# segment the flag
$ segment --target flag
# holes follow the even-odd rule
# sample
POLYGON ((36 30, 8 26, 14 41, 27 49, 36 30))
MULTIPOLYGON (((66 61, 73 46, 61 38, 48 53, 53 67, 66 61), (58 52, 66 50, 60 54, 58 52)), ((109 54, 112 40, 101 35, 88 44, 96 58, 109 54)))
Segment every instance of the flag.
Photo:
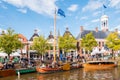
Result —
POLYGON ((104 5, 103 3, 103 7, 106 8, 108 8, 104 5))
POLYGON ((57 14, 61 14, 60 15, 65 17, 65 14, 63 10, 59 9, 58 8, 57 14))

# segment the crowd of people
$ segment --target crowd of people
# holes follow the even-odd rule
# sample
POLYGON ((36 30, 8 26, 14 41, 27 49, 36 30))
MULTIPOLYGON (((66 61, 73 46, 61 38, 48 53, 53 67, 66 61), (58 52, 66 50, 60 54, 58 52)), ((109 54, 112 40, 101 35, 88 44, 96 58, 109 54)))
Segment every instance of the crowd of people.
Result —
MULTIPOLYGON (((27 68, 28 66, 29 65, 33 67, 37 65, 37 62, 40 62, 40 64, 44 64, 43 63, 50 66, 50 65, 54 64, 52 63, 54 60, 54 56, 55 55, 51 54, 46 53, 45 55, 37 57, 37 60, 36 60, 33 58, 27 59, 29 58, 25 57, 27 58, 23 57, 22 58, 18 56, 14 57, 9 57, 11 58, 5 57, 0 57, 0 69, 6 69, 13 68, 14 69, 15 68, 15 64, 20 64, 20 67, 23 68, 27 68)), ((62 62, 63 63, 67 61, 68 62, 72 62, 79 61, 80 62, 85 61, 85 59, 83 55, 82 58, 79 54, 75 55, 73 54, 75 53, 71 53, 68 55, 66 55, 61 52, 59 55, 56 55, 56 64, 60 65, 59 62, 62 62)))
POLYGON ((18 57, 9 57, 11 58, 5 57, 0 57, 0 67, 1 65, 0 69, 5 69, 14 68, 14 64, 18 63, 20 58, 18 57))
POLYGON ((29 64, 32 66, 34 66, 35 62, 35 61, 32 60, 34 59, 30 60, 30 63, 28 59, 29 58, 22 57, 24 58, 21 58, 18 56, 14 57, 9 57, 11 58, 5 57, 0 57, 0 68, 1 70, 6 69, 15 69, 17 67, 14 65, 19 64, 20 64, 20 67, 23 68, 27 68, 29 64))

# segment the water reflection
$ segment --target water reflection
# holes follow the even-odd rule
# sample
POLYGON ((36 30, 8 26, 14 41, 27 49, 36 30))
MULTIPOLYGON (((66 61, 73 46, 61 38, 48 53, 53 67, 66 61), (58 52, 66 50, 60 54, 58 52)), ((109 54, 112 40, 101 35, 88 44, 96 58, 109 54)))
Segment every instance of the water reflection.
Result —
POLYGON ((112 68, 114 69, 103 70, 91 71, 82 69, 84 70, 83 73, 83 80, 86 80, 88 77, 88 80, 120 80, 120 75, 119 77, 120 72, 120 68, 112 68))
POLYGON ((20 79, 17 78, 19 77, 15 76, 3 78, 0 78, 0 80, 116 80, 120 80, 120 67, 118 68, 111 69, 107 70, 105 70, 97 71, 99 70, 95 71, 87 71, 83 69, 78 69, 69 71, 61 72, 54 73, 50 74, 42 74, 34 73, 21 75, 20 79))
POLYGON ((111 72, 109 71, 111 70, 107 71, 109 70, 106 70, 102 71, 97 71, 87 72, 89 71, 85 72, 84 73, 83 79, 84 78, 92 79, 93 80, 93 79, 96 80, 108 80, 106 79, 111 80, 113 80, 113 77, 111 72))
POLYGON ((38 80, 78 80, 79 78, 79 73, 80 75, 79 70, 73 70, 71 71, 59 72, 60 73, 47 74, 44 75, 38 74, 37 77, 38 80), (53 76, 54 76, 54 77, 53 78, 53 76))

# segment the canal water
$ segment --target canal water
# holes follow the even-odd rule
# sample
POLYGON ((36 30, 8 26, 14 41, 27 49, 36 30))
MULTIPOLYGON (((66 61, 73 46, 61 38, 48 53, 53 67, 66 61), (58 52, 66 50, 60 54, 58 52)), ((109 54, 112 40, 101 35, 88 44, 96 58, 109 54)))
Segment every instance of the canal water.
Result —
POLYGON ((120 67, 115 68, 106 70, 102 70, 98 71, 100 70, 94 71, 86 70, 83 68, 69 71, 59 72, 48 74, 41 74, 35 73, 25 74, 20 76, 20 79, 19 78, 18 76, 13 76, 4 78, 0 78, 0 80, 116 80, 120 80, 120 67))

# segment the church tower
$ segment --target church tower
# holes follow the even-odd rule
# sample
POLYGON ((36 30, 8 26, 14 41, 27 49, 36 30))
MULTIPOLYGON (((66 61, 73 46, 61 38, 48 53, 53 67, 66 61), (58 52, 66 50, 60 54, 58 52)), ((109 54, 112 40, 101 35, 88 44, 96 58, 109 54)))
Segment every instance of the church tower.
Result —
POLYGON ((102 31, 108 31, 108 16, 107 15, 103 15, 102 17, 101 15, 101 27, 102 31))

